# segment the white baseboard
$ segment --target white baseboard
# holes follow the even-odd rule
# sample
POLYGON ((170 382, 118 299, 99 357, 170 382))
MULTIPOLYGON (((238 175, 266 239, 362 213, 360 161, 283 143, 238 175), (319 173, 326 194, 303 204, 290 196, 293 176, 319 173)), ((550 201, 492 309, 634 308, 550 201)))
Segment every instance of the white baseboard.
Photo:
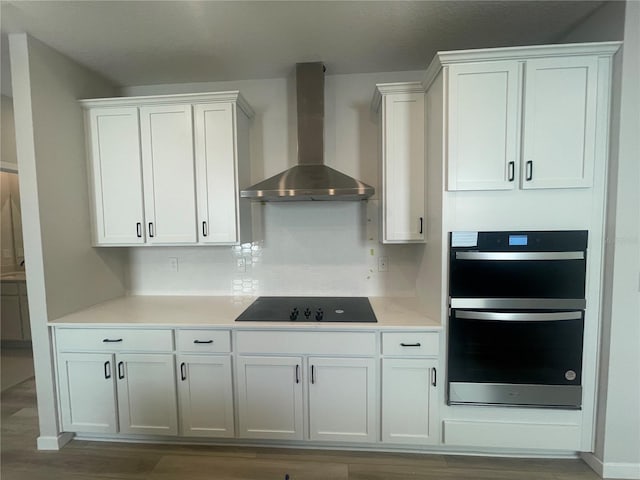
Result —
POLYGON ((640 464, 636 463, 620 463, 606 462, 604 463, 592 453, 583 453, 582 456, 583 460, 601 477, 605 479, 615 479, 636 480, 640 480, 640 464))
POLYGON ((74 438, 74 433, 67 432, 63 432, 57 436, 39 436, 37 439, 37 450, 58 450, 74 438))

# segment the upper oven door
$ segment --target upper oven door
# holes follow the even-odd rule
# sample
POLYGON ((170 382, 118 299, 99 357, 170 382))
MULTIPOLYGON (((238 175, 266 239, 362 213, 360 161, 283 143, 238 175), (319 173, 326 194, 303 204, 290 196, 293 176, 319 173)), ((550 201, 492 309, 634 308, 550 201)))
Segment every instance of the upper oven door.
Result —
POLYGON ((567 231, 565 232, 478 232, 474 244, 465 246, 456 246, 455 233, 452 232, 450 254, 450 298, 558 299, 585 299, 586 249, 587 231, 567 231))
POLYGON ((581 299, 585 297, 585 274, 586 262, 584 252, 484 252, 456 250, 452 252, 450 275, 450 297, 455 298, 534 298, 581 299))

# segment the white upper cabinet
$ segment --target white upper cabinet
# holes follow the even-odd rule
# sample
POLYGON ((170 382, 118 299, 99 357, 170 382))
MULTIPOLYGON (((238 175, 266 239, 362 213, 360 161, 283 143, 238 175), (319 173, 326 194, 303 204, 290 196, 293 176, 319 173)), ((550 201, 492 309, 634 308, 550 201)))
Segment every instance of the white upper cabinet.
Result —
POLYGON ((248 130, 248 118, 246 113, 232 102, 218 102, 194 105, 195 147, 196 170, 197 176, 198 220, 199 242, 207 244, 234 244, 247 240, 250 233, 250 225, 241 224, 242 220, 248 218, 250 205, 248 200, 240 200, 239 195, 240 184, 249 185, 248 130))
POLYGON ((196 229, 195 183, 191 105, 172 105, 148 106, 140 107, 141 144, 143 167, 143 180, 147 241, 151 244, 169 244, 192 243, 197 242, 196 229))
POLYGON ((451 191, 468 190, 509 190, 519 187, 525 189, 591 187, 597 147, 607 127, 597 127, 608 122, 611 57, 619 47, 619 42, 577 44, 473 50, 456 52, 440 52, 429 67, 424 83, 429 92, 437 88, 442 92, 444 119, 429 118, 429 122, 442 121, 445 128, 443 151, 446 163, 446 188, 451 191), (444 81, 436 81, 441 76, 444 81))
POLYGON ((463 190, 510 189, 514 187, 515 164, 518 157, 517 144, 518 107, 519 97, 518 62, 512 61, 501 61, 453 65, 449 68, 448 167, 448 190, 463 190))
POLYGON ((378 84, 371 107, 379 114, 381 165, 381 229, 380 238, 383 243, 414 243, 425 242, 425 131, 424 90, 419 82, 378 84))
POLYGON ((115 98, 80 101, 87 112, 90 181, 94 197, 94 244, 99 245, 139 245, 235 244, 251 239, 250 201, 239 201, 239 187, 250 183, 248 136, 249 120, 254 113, 237 91, 217 93, 115 98))
POLYGON ((598 69, 597 57, 566 57, 530 60, 526 61, 522 149, 522 158, 524 169, 521 179, 523 188, 591 187, 594 166, 598 69))
POLYGON ((144 227, 145 221, 143 209, 142 174, 138 109, 134 107, 110 108, 97 107, 89 110, 87 116, 89 149, 91 153, 90 172, 94 195, 94 240, 96 244, 144 244, 144 227))

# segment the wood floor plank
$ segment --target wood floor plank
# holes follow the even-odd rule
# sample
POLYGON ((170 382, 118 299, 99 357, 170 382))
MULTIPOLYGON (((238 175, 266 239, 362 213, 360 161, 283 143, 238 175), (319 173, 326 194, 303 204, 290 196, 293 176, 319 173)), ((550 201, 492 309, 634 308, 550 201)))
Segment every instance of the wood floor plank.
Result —
POLYGON ((0 479, 8 480, 283 480, 286 473, 293 480, 599 480, 598 476, 581 460, 528 459, 452 455, 391 453, 291 448, 153 444, 74 440, 58 452, 40 452, 36 450, 38 423, 33 379, 2 392, 1 452, 0 479))
POLYGON ((271 480, 275 479, 284 480, 286 475, 290 476, 291 480, 348 480, 348 466, 344 464, 322 463, 306 461, 280 460, 269 460, 255 459, 249 462, 244 459, 215 457, 202 457, 167 455, 162 458, 147 480, 176 480, 180 479, 199 480, 210 480, 214 478, 218 480, 271 480))

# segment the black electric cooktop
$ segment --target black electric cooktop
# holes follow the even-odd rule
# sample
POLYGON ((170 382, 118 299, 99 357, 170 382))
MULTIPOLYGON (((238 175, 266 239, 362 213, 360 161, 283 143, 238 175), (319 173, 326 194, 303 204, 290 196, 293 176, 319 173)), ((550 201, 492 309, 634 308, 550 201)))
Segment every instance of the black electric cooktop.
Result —
POLYGON ((258 297, 235 321, 293 322, 368 322, 375 323, 377 320, 367 297, 258 297))

